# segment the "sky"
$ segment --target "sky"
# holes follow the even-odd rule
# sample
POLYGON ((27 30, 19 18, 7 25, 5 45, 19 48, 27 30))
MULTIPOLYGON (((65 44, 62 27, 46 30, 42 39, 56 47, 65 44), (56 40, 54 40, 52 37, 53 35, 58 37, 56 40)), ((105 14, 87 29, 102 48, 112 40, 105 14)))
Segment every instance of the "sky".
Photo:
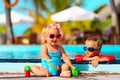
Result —
POLYGON ((82 8, 83 8, 89 11, 93 11, 99 7, 100 6, 104 4, 110 5, 108 4, 110 4, 110 0, 81 0, 84 1, 84 4, 82 8))
MULTIPOLYGON (((93 11, 101 5, 106 4, 110 5, 108 4, 110 4, 109 0, 83 0, 84 2, 84 6, 81 7, 89 11, 93 11)), ((22 7, 28 8, 34 10, 34 8, 32 2, 29 0, 26 2, 24 1, 26 0, 19 0, 18 4, 16 6, 12 7, 12 11, 16 11, 24 15, 28 15, 26 14, 28 13, 20 8, 24 8, 22 7)), ((21 24, 21 23, 17 25, 13 25, 13 30, 14 36, 19 36, 31 25, 27 24, 21 24)), ((0 10, 0 14, 5 13, 4 5, 3 4, 3 0, 0 0, 0 6, 1 4, 0 10)), ((15 0, 11 0, 12 4, 14 1, 15 0)))

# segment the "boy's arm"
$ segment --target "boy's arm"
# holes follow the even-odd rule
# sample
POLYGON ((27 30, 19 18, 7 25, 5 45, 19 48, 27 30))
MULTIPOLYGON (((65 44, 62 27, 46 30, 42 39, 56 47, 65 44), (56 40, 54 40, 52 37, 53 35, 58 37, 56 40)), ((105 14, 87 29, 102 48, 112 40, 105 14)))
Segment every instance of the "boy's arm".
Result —
POLYGON ((90 61, 94 60, 98 60, 100 62, 109 62, 115 60, 115 57, 112 55, 106 55, 108 56, 104 55, 98 55, 100 56, 95 56, 91 58, 85 57, 84 56, 83 60, 92 60, 90 61))
POLYGON ((108 61, 106 62, 110 62, 114 60, 115 60, 115 56, 111 55, 100 55, 99 57, 99 61, 101 62, 108 61))
POLYGON ((98 62, 103 62, 108 60, 105 58, 99 58, 99 56, 90 57, 86 57, 86 56, 82 59, 85 60, 90 60, 89 64, 90 63, 91 63, 93 67, 98 67, 96 66, 100 63, 98 62))
POLYGON ((84 56, 80 54, 79 54, 75 56, 74 59, 76 63, 82 63, 84 56))
POLYGON ((40 51, 42 59, 49 60, 50 58, 47 53, 48 51, 46 45, 42 45, 41 47, 41 51, 40 51))
POLYGON ((60 49, 63 61, 68 64, 71 68, 75 68, 72 64, 69 58, 62 47, 60 48, 62 49, 60 49))
POLYGON ((97 66, 99 62, 108 62, 109 63, 111 61, 115 60, 115 57, 112 55, 107 55, 109 56, 103 55, 99 55, 101 56, 96 56, 92 58, 91 64, 95 67, 97 66))

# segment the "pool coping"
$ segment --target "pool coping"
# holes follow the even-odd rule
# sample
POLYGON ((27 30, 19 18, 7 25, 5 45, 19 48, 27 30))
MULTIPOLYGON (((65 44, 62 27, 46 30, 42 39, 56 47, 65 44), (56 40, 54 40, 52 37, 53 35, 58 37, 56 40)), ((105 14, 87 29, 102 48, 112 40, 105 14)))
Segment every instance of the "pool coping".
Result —
MULTIPOLYGON (((120 69, 120 64, 99 64, 96 68, 94 67, 90 64, 73 64, 79 72, 79 73, 83 74, 87 73, 88 75, 88 73, 93 74, 120 74, 120 70, 119 67, 120 69)), ((0 73, 24 73, 24 66, 27 64, 25 63, 18 62, 16 63, 6 62, 4 63, 0 63, 0 73)), ((38 63, 28 63, 30 66, 35 65, 39 66, 42 64, 38 63)))
MULTIPOLYGON (((76 63, 72 58, 71 61, 72 62, 75 67, 76 65, 77 70, 81 73, 95 73, 100 74, 98 73, 102 74, 100 73, 104 74, 102 73, 107 74, 105 73, 109 74, 107 73, 112 74, 120 74, 120 68, 119 70, 120 66, 120 60, 116 60, 112 61, 109 63, 106 62, 100 63, 99 64, 97 67, 94 67, 90 64, 88 64, 88 61, 84 61, 83 63, 76 63)), ((23 73, 24 71, 24 67, 26 64, 27 61, 30 66, 35 65, 36 65, 40 66, 41 64, 41 59, 0 59, 0 73, 23 73)))

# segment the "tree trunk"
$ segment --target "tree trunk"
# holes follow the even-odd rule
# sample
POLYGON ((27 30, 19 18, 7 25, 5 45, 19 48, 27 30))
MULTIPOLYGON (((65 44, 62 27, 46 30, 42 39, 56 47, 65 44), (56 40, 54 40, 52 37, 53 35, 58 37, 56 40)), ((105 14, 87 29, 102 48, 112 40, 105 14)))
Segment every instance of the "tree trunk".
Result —
POLYGON ((120 7, 119 8, 120 4, 120 1, 118 0, 110 0, 112 13, 111 16, 112 14, 112 26, 115 26, 116 28, 117 34, 116 41, 117 39, 117 44, 120 44, 120 11, 118 11, 120 7), (119 3, 117 6, 116 3, 119 3))
MULTIPOLYGON (((6 44, 13 44, 14 42, 14 37, 12 28, 11 17, 11 9, 6 7, 5 6, 6 18, 6 23, 7 35, 6 39, 7 38, 6 40, 6 44)), ((10 0, 6 0, 6 2, 10 3, 10 0)))

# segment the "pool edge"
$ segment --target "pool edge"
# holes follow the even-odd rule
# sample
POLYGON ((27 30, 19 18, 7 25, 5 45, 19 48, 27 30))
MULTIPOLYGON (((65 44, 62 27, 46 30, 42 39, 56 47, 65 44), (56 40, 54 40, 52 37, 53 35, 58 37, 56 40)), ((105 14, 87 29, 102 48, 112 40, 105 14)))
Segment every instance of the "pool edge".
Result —
MULTIPOLYGON (((76 66, 76 68, 79 72, 80 73, 84 73, 85 75, 85 73, 100 74, 120 74, 120 70, 119 67, 120 69, 120 64, 100 64, 95 68, 90 64, 74 64, 72 65, 76 66)), ((25 63, 0 63, 0 73, 23 73, 24 71, 24 66, 27 64, 25 63)), ((29 63, 30 67, 32 65, 36 65, 40 66, 40 63, 29 63)))

